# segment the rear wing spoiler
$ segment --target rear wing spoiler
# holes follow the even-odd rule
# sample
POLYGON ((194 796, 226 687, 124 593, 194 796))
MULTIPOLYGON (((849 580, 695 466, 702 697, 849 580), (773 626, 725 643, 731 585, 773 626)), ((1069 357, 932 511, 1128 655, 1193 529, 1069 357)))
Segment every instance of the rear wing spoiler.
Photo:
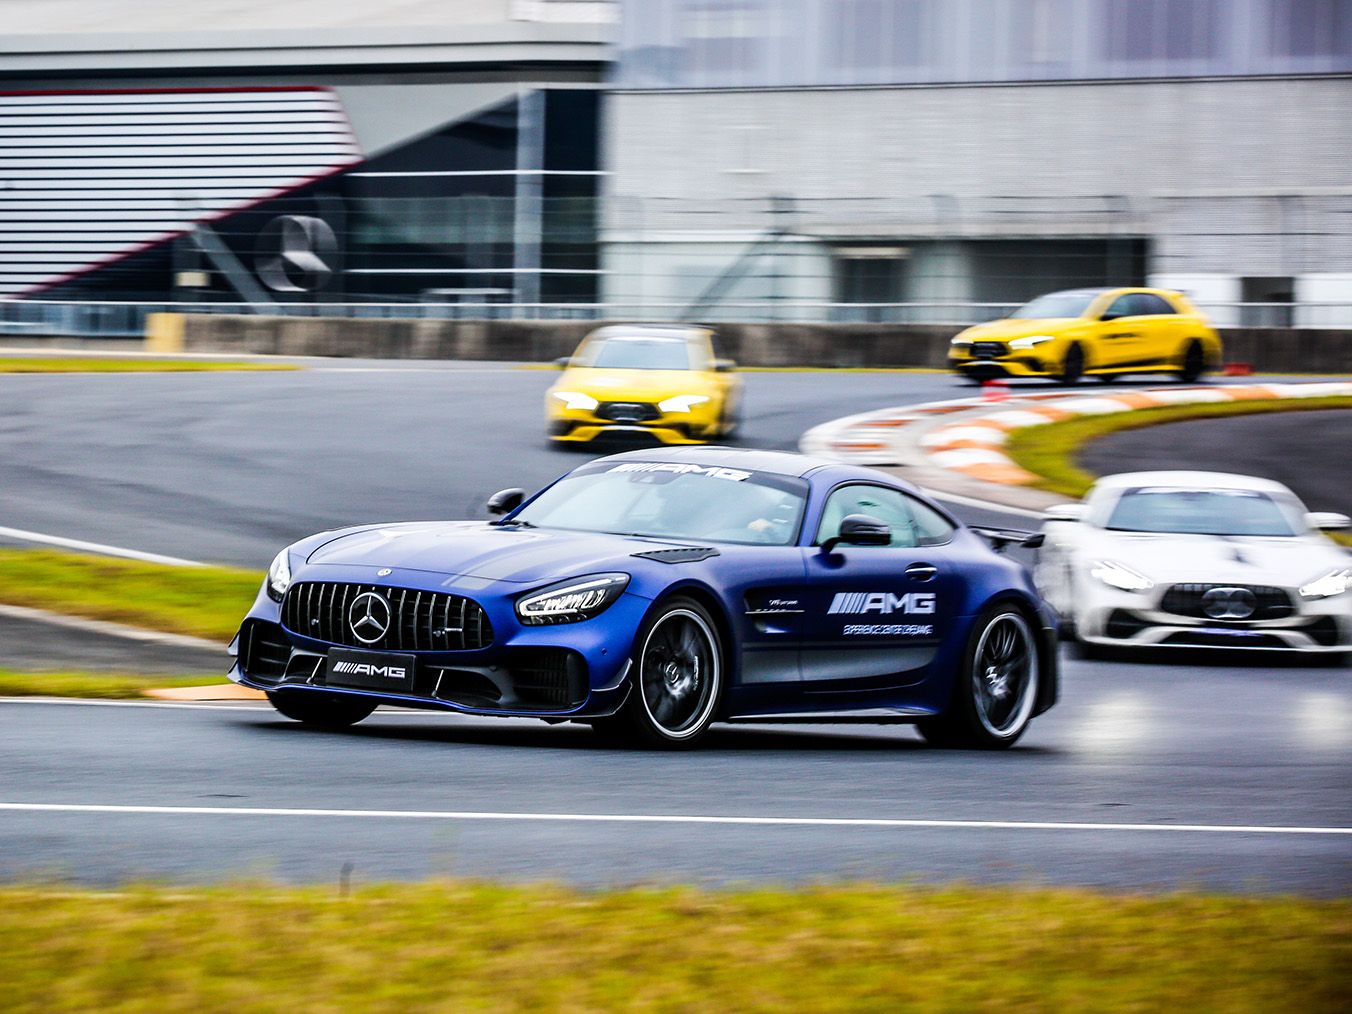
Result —
POLYGON ((1044 533, 974 526, 969 526, 970 530, 988 540, 997 553, 1002 552, 1010 545, 1016 545, 1026 548, 1036 548, 1041 546, 1045 539, 1044 533))

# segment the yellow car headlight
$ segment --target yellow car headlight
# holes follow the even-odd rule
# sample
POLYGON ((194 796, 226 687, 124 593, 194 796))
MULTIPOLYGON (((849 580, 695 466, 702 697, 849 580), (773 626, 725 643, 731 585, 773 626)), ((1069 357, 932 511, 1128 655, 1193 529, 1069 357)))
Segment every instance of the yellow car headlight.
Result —
POLYGON ((696 406, 707 403, 712 399, 708 396, 702 395, 680 395, 668 398, 658 403, 658 407, 662 412, 677 413, 686 413, 696 406))
POLYGON ((1014 349, 1024 350, 1032 348, 1042 343, 1054 340, 1056 336, 1048 335, 1035 335, 1015 339, 1010 342, 1010 347, 1014 349))
POLYGON ((572 410, 590 411, 596 409, 599 404, 597 399, 584 393, 563 391, 551 391, 552 397, 564 403, 565 408, 572 410))

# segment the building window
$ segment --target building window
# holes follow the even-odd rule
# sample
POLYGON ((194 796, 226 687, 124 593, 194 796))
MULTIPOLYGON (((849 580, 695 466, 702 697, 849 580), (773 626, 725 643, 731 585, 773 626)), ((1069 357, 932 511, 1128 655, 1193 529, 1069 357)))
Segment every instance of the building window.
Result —
POLYGON ((725 77, 729 72, 755 72, 761 65, 764 41, 769 31, 764 8, 753 0, 694 0, 682 8, 682 30, 687 74, 692 72, 697 77, 725 77))
POLYGON ((1106 21, 1103 42, 1107 58, 1114 61, 1207 60, 1217 57, 1220 26, 1217 0, 1107 0, 1105 7, 1106 21))
POLYGON ((1345 55, 1352 54, 1352 0, 1270 0, 1271 28, 1270 36, 1272 55, 1301 57, 1345 55))
POLYGON ((868 69, 909 68, 925 65, 929 44, 932 3, 928 0, 832 0, 825 10, 829 27, 828 56, 831 65, 843 69, 868 69))

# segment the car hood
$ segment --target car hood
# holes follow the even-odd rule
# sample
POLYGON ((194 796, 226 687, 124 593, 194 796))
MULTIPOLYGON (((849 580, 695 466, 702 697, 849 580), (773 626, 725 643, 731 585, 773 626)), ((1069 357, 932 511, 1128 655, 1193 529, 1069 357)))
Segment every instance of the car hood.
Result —
POLYGON ((459 577, 528 584, 633 567, 633 553, 669 547, 670 543, 611 535, 538 529, 519 529, 472 521, 468 522, 421 522, 383 525, 336 536, 309 553, 307 565, 334 565, 415 570, 459 577))
POLYGON ((653 370, 618 370, 583 368, 573 368, 566 371, 553 389, 584 392, 602 401, 637 400, 648 402, 684 394, 712 395, 717 390, 709 374, 697 371, 653 370))
POLYGON ((1086 546, 1086 555, 1095 559, 1108 559, 1128 566, 1160 584, 1185 583, 1226 583, 1298 587, 1338 567, 1352 565, 1352 558, 1327 541, 1316 538, 1272 538, 1195 535, 1163 535, 1104 532, 1101 540, 1086 546))
POLYGON ((1055 335, 1069 326, 1078 323, 1079 318, 1053 318, 1051 319, 1003 319, 976 325, 964 330, 960 336, 963 340, 1008 341, 1017 338, 1045 334, 1055 335))

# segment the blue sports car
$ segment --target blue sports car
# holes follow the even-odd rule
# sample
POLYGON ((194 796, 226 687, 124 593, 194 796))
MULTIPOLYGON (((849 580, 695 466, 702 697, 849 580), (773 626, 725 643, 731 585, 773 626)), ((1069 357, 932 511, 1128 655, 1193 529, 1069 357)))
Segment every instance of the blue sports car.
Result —
POLYGON ((495 520, 368 525, 317 534, 279 552, 234 642, 232 680, 264 691, 280 713, 305 723, 339 728, 362 720, 380 703, 464 713, 587 723, 608 740, 652 747, 692 747, 715 721, 851 721, 912 723, 935 745, 998 748, 1014 744, 1034 716, 1053 706, 1058 694, 1055 624, 1025 568, 999 551, 1022 534, 969 529, 908 485, 876 471, 786 453, 725 448, 633 450, 578 467, 527 499, 522 490, 504 490, 489 501, 495 520))

